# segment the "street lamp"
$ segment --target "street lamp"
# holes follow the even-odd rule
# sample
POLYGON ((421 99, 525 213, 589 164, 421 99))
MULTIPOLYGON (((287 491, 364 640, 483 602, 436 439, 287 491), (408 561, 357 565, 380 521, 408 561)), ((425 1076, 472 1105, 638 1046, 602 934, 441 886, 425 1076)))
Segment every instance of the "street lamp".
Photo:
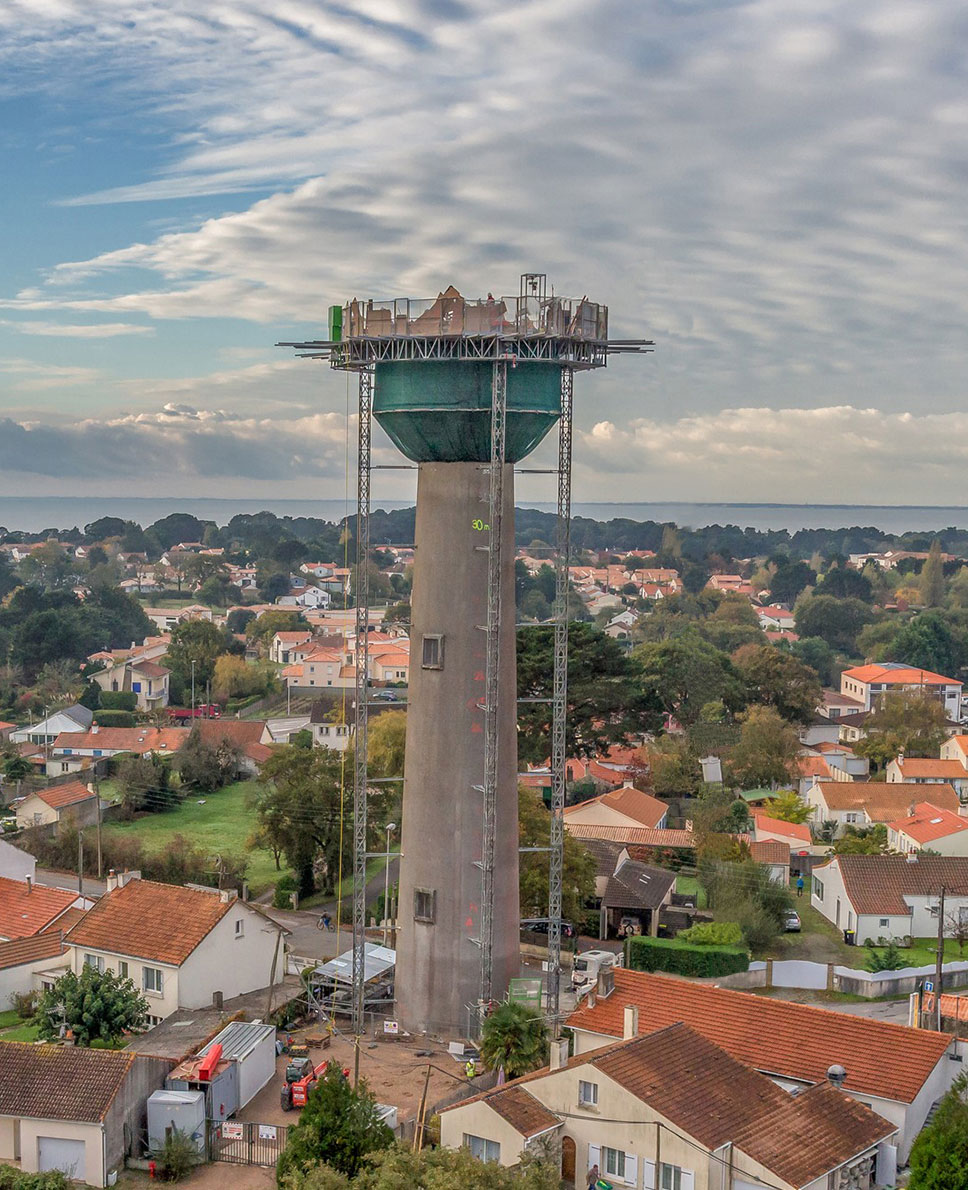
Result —
POLYGON ((396 824, 391 822, 386 825, 385 876, 384 903, 383 907, 384 915, 383 938, 383 946, 386 947, 388 938, 389 904, 389 873, 390 851, 390 838, 391 834, 396 828, 396 824))
POLYGON ((196 660, 191 658, 191 702, 192 718, 194 718, 195 704, 195 672, 196 660))

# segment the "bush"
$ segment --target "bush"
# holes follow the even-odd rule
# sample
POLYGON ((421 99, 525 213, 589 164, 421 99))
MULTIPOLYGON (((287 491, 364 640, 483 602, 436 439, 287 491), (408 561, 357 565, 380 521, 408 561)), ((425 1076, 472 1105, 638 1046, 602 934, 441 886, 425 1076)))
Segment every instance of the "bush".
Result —
POLYGON ((298 882, 292 872, 286 872, 277 880, 273 900, 273 907, 281 909, 290 909, 292 904, 291 899, 291 893, 298 890, 298 882))
POLYGON ((748 970, 749 955, 745 947, 733 946, 690 945, 679 940, 638 936, 627 939, 625 961, 627 966, 633 970, 652 972, 661 971, 694 978, 722 976, 748 970))
POLYGON ((49 1171, 42 1173, 28 1173, 5 1164, 0 1166, 0 1190, 73 1190, 74 1183, 60 1170, 49 1171))
POLYGON ((703 946, 715 945, 724 946, 737 946, 743 942, 743 932, 738 922, 699 922, 685 930, 679 932, 677 936, 679 941, 692 945, 703 946))
MULTIPOLYGON (((135 692, 121 691, 102 691, 100 697, 100 711, 123 711, 132 712, 137 709, 137 696, 135 692)), ((101 721, 100 713, 97 718, 101 721)))
POLYGON ((99 726, 108 727, 134 727, 136 723, 136 717, 132 712, 121 710, 104 710, 97 712, 96 721, 99 726))
POLYGON ((201 1159, 195 1139, 187 1132, 173 1127, 166 1135, 163 1145, 150 1153, 159 1167, 164 1180, 177 1181, 186 1176, 201 1159))
POLYGON ((40 994, 34 990, 22 993, 12 993, 11 998, 11 1005, 20 1020, 31 1020, 35 1014, 40 994))

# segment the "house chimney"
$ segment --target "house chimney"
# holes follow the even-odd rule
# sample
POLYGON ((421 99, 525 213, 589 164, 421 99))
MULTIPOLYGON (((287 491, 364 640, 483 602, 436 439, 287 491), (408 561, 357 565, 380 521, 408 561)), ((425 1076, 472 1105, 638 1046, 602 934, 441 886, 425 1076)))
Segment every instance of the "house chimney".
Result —
POLYGON ((594 988, 589 990, 586 1001, 587 1008, 591 1009, 595 1008, 597 1000, 596 994, 594 988))
POLYGON ((97 734, 99 729, 99 725, 95 722, 91 725, 91 734, 97 734))
POLYGON ((32 890, 32 877, 28 874, 25 878, 27 889, 27 893, 30 894, 32 890))
POLYGON ((600 970, 598 974, 597 985, 598 994, 601 999, 605 999, 614 991, 614 968, 608 967, 600 970))
POLYGON ((112 869, 107 873, 106 890, 109 893, 117 889, 119 886, 116 870, 112 869))
POLYGON ((912 851, 906 854, 906 863, 913 864, 918 862, 918 857, 916 852, 912 851))
POLYGON ((567 1038, 561 1038, 551 1040, 549 1067, 550 1071, 555 1071, 562 1068, 567 1064, 569 1043, 567 1038))
POLYGON ((626 1005, 623 1010, 623 1040, 628 1040, 638 1035, 639 1013, 638 1007, 633 1005, 626 1005))

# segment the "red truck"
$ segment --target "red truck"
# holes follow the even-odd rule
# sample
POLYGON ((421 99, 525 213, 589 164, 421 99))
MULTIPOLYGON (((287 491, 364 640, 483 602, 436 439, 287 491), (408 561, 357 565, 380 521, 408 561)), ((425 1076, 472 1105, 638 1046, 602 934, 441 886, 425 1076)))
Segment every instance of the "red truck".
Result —
POLYGON ((203 704, 197 706, 193 709, 185 708, 169 707, 169 716, 172 721, 180 723, 200 718, 205 719, 220 719, 222 711, 220 704, 203 704))

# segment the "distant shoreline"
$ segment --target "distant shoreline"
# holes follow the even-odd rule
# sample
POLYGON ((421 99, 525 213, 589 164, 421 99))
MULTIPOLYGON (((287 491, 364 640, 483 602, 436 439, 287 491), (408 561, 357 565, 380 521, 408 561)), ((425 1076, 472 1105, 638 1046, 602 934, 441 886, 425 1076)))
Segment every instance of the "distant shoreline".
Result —
MULTIPOLYGON (((667 522, 690 528, 731 524, 763 531, 818 529, 835 530, 871 526, 890 536, 910 532, 935 532, 950 528, 968 529, 968 507, 935 505, 790 504, 777 502, 599 501, 576 501, 573 505, 573 516, 605 521, 616 519, 667 522)), ((185 512, 223 526, 235 515, 270 511, 279 516, 314 517, 336 522, 347 513, 345 499, 206 498, 126 497, 73 497, 0 496, 0 525, 8 530, 35 533, 48 529, 80 528, 102 516, 115 516, 136 521, 144 527, 174 512, 185 512)), ((410 507, 414 500, 376 500, 372 507, 389 510, 410 507)), ((554 512, 555 505, 549 502, 520 499, 518 507, 554 512)), ((356 504, 351 501, 348 507, 351 516, 356 504)))

